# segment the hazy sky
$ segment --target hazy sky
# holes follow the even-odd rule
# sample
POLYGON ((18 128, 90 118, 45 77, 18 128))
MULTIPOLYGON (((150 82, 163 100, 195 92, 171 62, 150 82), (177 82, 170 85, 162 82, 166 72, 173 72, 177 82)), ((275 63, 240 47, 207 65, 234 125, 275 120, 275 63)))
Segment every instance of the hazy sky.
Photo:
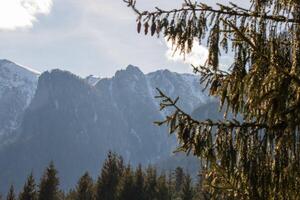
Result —
MULTIPOLYGON (((94 74, 102 77, 111 76, 119 69, 124 68, 129 64, 137 65, 145 72, 168 68, 173 71, 182 72, 190 72, 190 66, 178 58, 170 59, 170 45, 165 42, 163 38, 159 39, 137 34, 135 21, 136 17, 132 11, 120 0, 8 0, 0 0, 0 58, 5 58, 35 69, 41 71, 57 68, 69 70, 76 74, 83 76, 94 74)), ((182 0, 138 0, 138 6, 145 8, 151 8, 155 6, 165 7, 164 8, 181 5, 182 0)), ((208 51, 204 47, 196 46, 192 55, 188 58, 186 62, 202 62, 208 51)), ((221 2, 216 0, 204 1, 212 5, 216 2, 221 2)), ((228 1, 222 0, 223 3, 228 1)))

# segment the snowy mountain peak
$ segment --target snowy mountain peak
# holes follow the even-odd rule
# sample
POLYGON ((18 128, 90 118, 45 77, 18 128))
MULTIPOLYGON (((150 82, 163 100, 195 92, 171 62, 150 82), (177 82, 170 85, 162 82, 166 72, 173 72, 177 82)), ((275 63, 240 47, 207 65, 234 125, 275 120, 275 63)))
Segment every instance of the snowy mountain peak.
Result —
POLYGON ((11 70, 12 71, 19 72, 23 72, 25 74, 33 74, 38 75, 42 74, 38 71, 33 69, 16 63, 6 59, 0 59, 0 68, 6 68, 11 70))
POLYGON ((16 88, 22 88, 22 91, 25 92, 33 93, 31 86, 33 86, 37 84, 38 76, 39 78, 40 73, 36 71, 26 67, 17 64, 8 60, 4 59, 0 61, 0 99, 3 94, 5 88, 7 90, 7 89, 16 88))
POLYGON ((0 60, 0 97, 1 97, 3 90, 4 87, 10 88, 15 87, 21 87, 25 89, 26 89, 27 85, 30 84, 28 85, 36 84, 40 73, 36 71, 26 67, 17 64, 8 60, 4 59, 5 60, 0 60))
POLYGON ((27 107, 30 103, 34 95, 37 85, 38 78, 40 73, 36 71, 26 67, 17 64, 8 60, 4 59, 0 61, 0 111, 0 141, 1 143, 1 138, 4 134, 8 134, 19 126, 21 119, 22 114, 27 107))

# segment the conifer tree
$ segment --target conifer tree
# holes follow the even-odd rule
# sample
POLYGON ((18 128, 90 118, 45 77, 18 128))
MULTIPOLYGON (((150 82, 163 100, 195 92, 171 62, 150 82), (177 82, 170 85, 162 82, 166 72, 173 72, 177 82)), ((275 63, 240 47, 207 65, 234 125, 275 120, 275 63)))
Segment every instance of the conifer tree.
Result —
POLYGON ((109 152, 108 155, 107 159, 105 161, 101 171, 101 175, 98 178, 97 185, 97 189, 96 200, 113 200, 117 199, 117 189, 121 176, 122 176, 124 167, 122 158, 115 154, 116 153, 109 152))
POLYGON ((56 170, 54 165, 52 161, 45 171, 41 180, 39 187, 39 193, 38 200, 58 200, 61 195, 58 187, 59 185, 59 179, 57 174, 57 170, 56 170))
POLYGON ((179 195, 181 191, 184 180, 185 175, 183 169, 181 167, 177 167, 175 170, 174 174, 175 176, 175 190, 177 195, 179 195))
POLYGON ((169 195, 170 200, 174 199, 176 198, 175 185, 174 179, 173 172, 171 169, 168 173, 168 175, 167 184, 169 193, 170 197, 169 195))
POLYGON ((23 188, 23 191, 20 193, 19 200, 37 200, 37 195, 36 186, 33 174, 31 173, 28 177, 26 182, 23 188))
MULTIPOLYGON (((77 191, 76 191, 73 189, 72 189, 69 191, 68 192, 65 196, 64 200, 74 200, 78 199, 78 195, 77 191)), ((94 192, 94 189, 93 190, 94 192)))
POLYGON ((156 7, 153 11, 139 10, 135 0, 124 0, 128 7, 132 8, 137 16, 137 31, 152 35, 162 36, 172 43, 175 51, 185 55, 191 52, 195 44, 207 42, 208 52, 208 59, 203 65, 193 66, 194 72, 200 75, 200 82, 204 84, 210 95, 217 97, 220 102, 220 108, 224 108, 225 112, 224 120, 218 121, 212 119, 197 121, 178 106, 178 99, 173 99, 167 96, 163 91, 159 90, 157 98, 161 99, 161 109, 171 108, 175 110, 157 125, 167 124, 171 133, 176 133, 179 141, 179 151, 191 152, 204 161, 205 185, 215 199, 300 199, 300 131, 300 14, 300 0, 247 0, 249 6, 243 7, 233 3, 226 4, 208 5, 200 1, 190 0, 183 0, 182 7, 174 8, 166 10, 156 7), (220 62, 221 56, 230 53, 233 57, 232 61, 225 69, 220 62), (233 113, 233 117, 229 117, 228 112, 233 113))
POLYGON ((193 200, 194 194, 193 185, 192 187, 192 182, 191 178, 189 174, 186 174, 184 177, 183 186, 182 184, 181 193, 181 200, 193 200))
POLYGON ((132 172, 131 167, 132 166, 128 165, 125 170, 119 185, 118 188, 118 199, 121 200, 137 200, 136 196, 136 192, 135 189, 133 173, 132 172))
POLYGON ((14 187, 12 184, 7 195, 7 198, 5 199, 10 200, 16 200, 15 191, 14 192, 14 187))
POLYGON ((76 200, 94 200, 94 186, 93 181, 88 172, 86 172, 80 179, 77 185, 76 192, 76 200))
POLYGON ((167 175, 163 174, 159 176, 157 180, 157 200, 169 200, 170 198, 170 194, 171 196, 167 183, 166 176, 167 175))
POLYGON ((157 174, 156 169, 152 166, 150 164, 146 170, 145 188, 145 199, 148 200, 152 200, 156 198, 157 196, 157 174))
POLYGON ((135 172, 134 179, 135 195, 135 199, 142 200, 146 199, 145 198, 145 183, 143 170, 141 165, 139 165, 136 170, 135 172))

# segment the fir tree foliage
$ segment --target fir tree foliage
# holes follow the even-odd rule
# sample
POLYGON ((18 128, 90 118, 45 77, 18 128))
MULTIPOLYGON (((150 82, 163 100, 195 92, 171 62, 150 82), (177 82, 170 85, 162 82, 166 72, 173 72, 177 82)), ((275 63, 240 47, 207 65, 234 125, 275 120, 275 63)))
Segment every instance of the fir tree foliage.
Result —
POLYGON ((108 155, 107 159, 106 159, 102 168, 100 176, 98 178, 97 185, 97 189, 96 200, 113 200, 117 199, 117 191, 118 185, 120 181, 120 177, 122 176, 124 168, 123 163, 123 159, 115 153, 109 152, 108 155))
POLYGON ((20 194, 19 196, 19 200, 37 200, 37 194, 35 180, 33 174, 31 173, 28 177, 26 182, 23 188, 23 190, 20 194))
POLYGON ((59 200, 60 194, 61 196, 58 186, 59 186, 59 182, 58 173, 55 167, 53 162, 51 162, 45 171, 41 180, 39 187, 39 193, 38 200, 59 200))
POLYGON ((78 182, 76 190, 76 199, 79 200, 94 200, 94 184, 92 179, 88 172, 86 172, 80 179, 78 182))
POLYGON ((166 177, 166 175, 165 174, 161 174, 157 179, 157 200, 166 200, 170 199, 171 193, 171 191, 169 191, 168 184, 166 177))
POLYGON ((185 175, 184 178, 183 184, 181 190, 181 195, 180 195, 182 200, 193 200, 194 194, 194 190, 192 185, 192 181, 190 175, 185 175))
POLYGON ((78 198, 78 194, 76 190, 72 189, 70 190, 69 190, 65 196, 64 200, 77 200, 78 198))
POLYGON ((135 194, 136 199, 144 200, 145 198, 145 178, 144 178, 145 176, 141 165, 139 165, 135 172, 134 176, 135 194))
POLYGON ((150 164, 146 170, 145 184, 145 188, 146 200, 151 200, 156 198, 157 194, 157 173, 156 168, 155 168, 152 166, 150 164))
POLYGON ((173 171, 170 170, 168 173, 168 178, 167 182, 168 184, 169 198, 170 200, 174 199, 178 196, 175 188, 176 183, 175 185, 174 181, 175 183, 174 178, 173 174, 174 175, 173 171))
POLYGON ((179 167, 178 166, 175 170, 174 174, 175 176, 175 190, 176 192, 180 192, 181 191, 184 179, 184 175, 185 176, 183 168, 179 167))
POLYGON ((14 187, 12 184, 11 186, 7 195, 7 196, 6 200, 16 200, 15 191, 14 192, 14 187))
POLYGON ((222 121, 214 121, 209 119, 204 121, 198 121, 194 119, 177 105, 178 99, 172 99, 158 89, 159 94, 157 98, 161 99, 161 110, 171 107, 175 110, 161 122, 157 122, 158 125, 168 124, 170 133, 176 133, 179 141, 178 151, 192 153, 202 159, 204 168, 204 183, 214 199, 300 199, 300 135, 299 131, 300 121, 300 0, 249 0, 249 7, 242 7, 233 3, 212 5, 205 4, 200 1, 183 0, 182 7, 166 10, 157 7, 152 11, 145 11, 139 10, 135 0, 123 0, 126 4, 134 10, 137 15, 137 31, 152 35, 162 36, 173 43, 175 50, 185 55, 191 51, 195 39, 202 43, 206 40, 209 53, 208 58, 205 64, 200 66, 193 66, 194 72, 200 75, 200 82, 204 84, 210 95, 217 97, 220 102, 220 107, 227 111, 222 121), (232 63, 228 66, 228 70, 221 70, 220 57, 230 51, 234 54, 232 63), (242 116, 242 120, 227 118, 227 112, 242 116))
POLYGON ((122 177, 120 182, 119 185, 118 195, 118 199, 126 200, 130 200, 135 199, 136 193, 135 188, 136 190, 135 186, 133 173, 130 165, 128 165, 125 170, 122 177))
MULTIPOLYGON (((37 192, 34 178, 32 172, 28 177, 21 192, 20 191, 18 200, 35 200, 39 199, 52 200, 91 200, 107 198, 107 199, 126 200, 191 200, 189 199, 197 200, 204 196, 202 193, 202 189, 193 183, 188 173, 184 173, 181 188, 179 192, 175 189, 176 181, 174 174, 180 170, 180 175, 184 170, 178 168, 175 170, 170 172, 168 176, 164 173, 158 175, 157 168, 151 165, 144 169, 140 165, 135 169, 128 165, 124 167, 122 157, 110 152, 102 168, 98 182, 95 184, 87 171, 78 181, 76 187, 71 189, 65 193, 59 189, 59 182, 58 173, 54 166, 53 162, 46 168, 41 180, 39 192, 37 192), (114 170, 108 170, 109 166, 116 167, 114 170), (116 182, 116 170, 118 173, 118 179, 116 182), (102 196, 96 196, 100 190, 102 196)), ((7 200, 15 200, 16 197, 13 185, 7 195, 7 200)))

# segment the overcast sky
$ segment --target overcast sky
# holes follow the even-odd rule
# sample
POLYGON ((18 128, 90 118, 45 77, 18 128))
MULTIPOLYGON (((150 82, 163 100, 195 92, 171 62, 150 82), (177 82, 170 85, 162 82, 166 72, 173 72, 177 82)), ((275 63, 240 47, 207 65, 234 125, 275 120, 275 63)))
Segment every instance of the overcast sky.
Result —
MULTIPOLYGON (((145 72, 149 72, 158 69, 168 69, 179 72, 191 72, 188 62, 201 63, 205 58, 207 51, 205 47, 196 46, 192 55, 184 62, 177 57, 173 59, 170 56, 170 45, 165 42, 163 38, 159 39, 137 34, 135 21, 136 17, 132 11, 126 7, 122 0, 11 0, 0 0, 0 58, 5 58, 40 71, 43 71, 55 68, 65 69, 81 76, 86 76, 92 74, 103 77, 112 76, 116 70, 124 68, 129 64, 137 65, 145 72)), ((138 6, 146 9, 158 6, 165 8, 175 6, 180 7, 182 0, 138 0, 138 6)), ((218 0, 206 0, 212 5, 218 0)), ((223 3, 228 1, 222 0, 223 3)))

